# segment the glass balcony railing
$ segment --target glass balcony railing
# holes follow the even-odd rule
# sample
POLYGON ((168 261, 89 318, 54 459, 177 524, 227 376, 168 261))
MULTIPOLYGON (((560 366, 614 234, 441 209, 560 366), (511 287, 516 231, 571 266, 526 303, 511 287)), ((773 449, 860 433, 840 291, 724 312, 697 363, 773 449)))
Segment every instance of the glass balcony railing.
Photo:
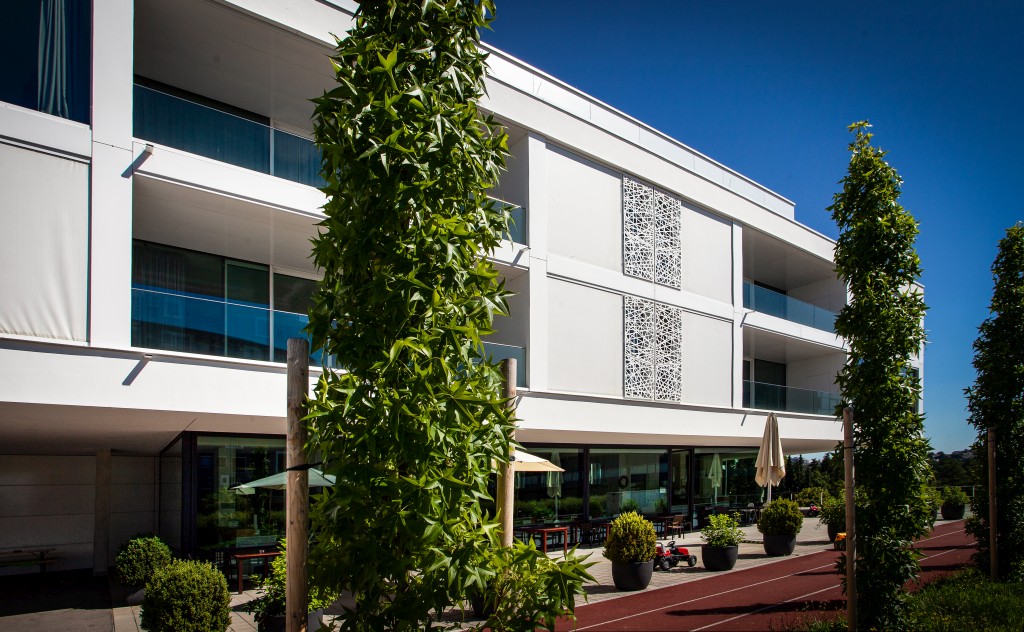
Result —
POLYGON ((134 134, 137 138, 311 186, 320 187, 323 183, 320 175, 321 155, 312 140, 273 128, 255 121, 137 84, 134 87, 134 134))
MULTIPOLYGON (((308 322, 308 315, 270 309, 266 306, 221 298, 145 287, 136 285, 132 289, 132 345, 138 347, 275 362, 286 362, 287 338, 310 338, 302 331, 308 322)), ((309 357, 312 365, 321 366, 322 352, 316 352, 309 357)), ((338 363, 329 357, 328 368, 337 368, 338 363)))
POLYGON ((837 314, 822 308, 769 289, 744 282, 743 287, 743 304, 745 308, 829 332, 835 332, 834 325, 837 314))
POLYGON ((526 349, 523 347, 494 343, 484 342, 483 344, 485 353, 496 363, 507 358, 515 358, 517 362, 516 386, 524 388, 528 387, 526 376, 526 349))
POLYGON ((744 380, 743 385, 743 407, 757 409, 826 415, 833 416, 840 401, 840 394, 824 391, 817 391, 744 380))

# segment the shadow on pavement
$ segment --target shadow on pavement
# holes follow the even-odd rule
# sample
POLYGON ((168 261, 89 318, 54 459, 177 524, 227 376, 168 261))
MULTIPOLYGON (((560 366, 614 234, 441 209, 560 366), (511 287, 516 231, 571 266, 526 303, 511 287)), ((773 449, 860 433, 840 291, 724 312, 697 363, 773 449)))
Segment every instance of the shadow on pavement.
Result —
POLYGON ((63 632, 109 631, 113 628, 108 577, 93 577, 90 570, 48 572, 0 577, 0 629, 24 632, 37 632, 59 630, 63 632))

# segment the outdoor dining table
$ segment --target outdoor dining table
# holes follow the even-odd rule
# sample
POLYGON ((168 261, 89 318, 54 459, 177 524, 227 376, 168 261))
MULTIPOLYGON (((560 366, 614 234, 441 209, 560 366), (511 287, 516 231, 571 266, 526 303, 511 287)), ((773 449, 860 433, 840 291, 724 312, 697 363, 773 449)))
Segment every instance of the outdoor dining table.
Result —
MULTIPOLYGON (((252 559, 264 559, 269 560, 280 555, 281 551, 270 551, 268 552, 232 553, 229 555, 237 561, 238 594, 243 593, 243 567, 244 561, 252 559)), ((263 575, 266 579, 268 563, 264 568, 263 575)))
POLYGON ((540 543, 543 553, 547 554, 548 540, 549 536, 561 534, 563 547, 564 552, 568 550, 569 526, 521 526, 515 528, 515 531, 528 535, 531 539, 540 536, 540 543))

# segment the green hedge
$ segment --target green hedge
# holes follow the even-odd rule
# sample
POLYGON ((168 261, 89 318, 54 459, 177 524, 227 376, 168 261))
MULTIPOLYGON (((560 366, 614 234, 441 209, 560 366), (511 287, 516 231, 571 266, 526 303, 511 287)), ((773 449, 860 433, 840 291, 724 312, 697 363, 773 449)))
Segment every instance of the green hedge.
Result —
POLYGON ((149 632, 224 632, 230 623, 230 598, 225 577, 210 564, 187 560, 179 560, 157 571, 147 585, 141 609, 141 624, 143 629, 149 632))

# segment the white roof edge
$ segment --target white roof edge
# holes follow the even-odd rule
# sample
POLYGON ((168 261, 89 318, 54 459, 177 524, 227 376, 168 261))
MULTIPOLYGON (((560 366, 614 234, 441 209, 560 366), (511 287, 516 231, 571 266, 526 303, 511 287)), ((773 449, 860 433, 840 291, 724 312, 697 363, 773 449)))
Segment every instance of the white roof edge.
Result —
MULTIPOLYGON (((652 135, 662 143, 666 142, 689 155, 692 164, 686 164, 687 160, 680 160, 640 142, 640 138, 630 138, 622 132, 589 117, 546 99, 542 99, 554 107, 564 110, 634 144, 638 144, 687 170, 719 184, 725 188, 769 210, 792 219, 796 203, 774 191, 692 148, 664 133, 545 72, 487 43, 481 42, 481 48, 503 61, 514 65, 530 74, 552 83, 591 106, 596 106, 622 120, 636 126, 641 131, 652 135), (727 178, 738 178, 742 183, 774 199, 775 204, 764 198, 758 199, 736 186, 727 178), (694 159, 698 159, 727 177, 714 178, 700 171, 694 159), (779 203, 788 207, 784 209, 777 208, 779 203)), ((489 59, 489 76, 506 84, 513 88, 525 91, 532 96, 540 98, 538 94, 540 86, 534 85, 531 90, 515 84, 514 77, 503 77, 499 68, 497 72, 489 59)))

